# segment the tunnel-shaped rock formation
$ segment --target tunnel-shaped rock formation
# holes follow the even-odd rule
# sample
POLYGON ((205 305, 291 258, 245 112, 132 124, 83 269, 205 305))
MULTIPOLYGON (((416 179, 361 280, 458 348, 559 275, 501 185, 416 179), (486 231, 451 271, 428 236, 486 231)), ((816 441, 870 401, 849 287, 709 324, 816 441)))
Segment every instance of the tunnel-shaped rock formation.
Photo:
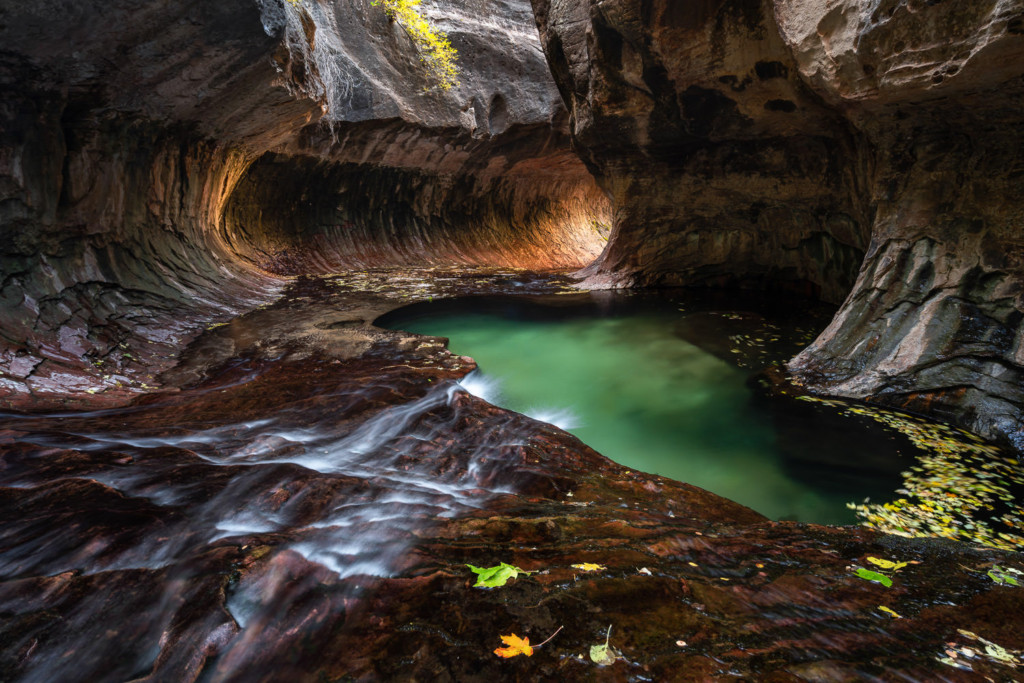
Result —
POLYGON ((1021 342, 1024 276, 1019 245, 1024 219, 1024 106, 1024 2, 813 2, 798 0, 711 0, 696 2, 618 0, 571 3, 534 0, 535 13, 552 70, 570 109, 570 127, 580 153, 613 199, 615 219, 609 247, 590 273, 592 282, 693 285, 808 283, 823 299, 845 303, 831 327, 789 365, 798 380, 815 391, 875 400, 953 419, 982 433, 1024 446, 1021 342))
MULTIPOLYGON (((383 165, 269 153, 250 167, 228 201, 223 223, 225 238, 237 253, 260 267, 279 274, 324 273, 350 268, 444 265, 499 265, 535 269, 584 267, 600 254, 608 234, 607 201, 576 156, 569 151, 566 138, 544 125, 520 129, 496 139, 476 141, 469 137, 454 144, 450 135, 422 143, 435 146, 428 165, 383 165)), ((404 126, 372 133, 374 147, 396 144, 396 138, 421 136, 404 126)))
POLYGON ((5 229, 0 394, 8 406, 119 403, 151 388, 201 328, 271 298, 285 276, 378 266, 455 264, 577 269, 601 254, 583 273, 592 286, 698 285, 796 289, 844 306, 829 329, 789 365, 794 377, 814 391, 872 399, 944 416, 989 436, 1021 444, 1021 270, 1020 257, 1024 11, 1020 1, 835 3, 771 0, 526 2, 435 3, 431 15, 462 56, 461 85, 450 91, 432 88, 407 33, 367 0, 328 3, 231 0, 210 5, 177 1, 145 9, 120 0, 55 6, 26 4, 9 9, 2 25, 0 188, 5 229))
POLYGON ((789 285, 810 290, 828 301, 841 301, 854 279, 868 241, 861 168, 867 161, 860 152, 857 132, 804 85, 787 46, 773 26, 771 2, 654 2, 550 3, 540 0, 535 5, 543 41, 556 78, 570 109, 572 131, 581 153, 615 203, 615 224, 610 246, 593 272, 593 281, 645 285, 789 285))
POLYGON ((131 2, 78 3, 63 9, 34 5, 14 7, 0 27, 3 155, 0 159, 3 217, 7 241, 2 249, 3 290, 0 402, 13 407, 120 403, 159 384, 157 377, 203 327, 270 299, 285 276, 354 267, 451 263, 573 269, 590 262, 604 246, 609 219, 606 199, 569 146, 563 106, 543 59, 528 3, 492 3, 470 9, 443 4, 437 17, 461 55, 461 86, 449 92, 432 87, 404 30, 367 0, 292 5, 272 0, 229 0, 212 4, 173 2, 141 11, 131 2))
MULTIPOLYGON (((683 286, 798 290, 841 307, 831 325, 781 371, 759 376, 757 401, 793 387, 884 402, 940 416, 1023 448, 1024 0, 531 0, 427 0, 424 6, 460 54, 460 86, 435 88, 407 32, 374 0, 49 0, 0 8, 0 518, 0 680, 622 680, 631 679, 996 680, 1024 662, 1024 594, 1019 583, 1020 509, 1007 452, 947 425, 904 419, 899 442, 927 451, 901 490, 914 514, 871 528, 775 520, 695 486, 623 467, 556 426, 490 404, 461 385, 477 362, 448 350, 444 339, 375 326, 412 301, 524 292, 551 299, 563 317, 580 287, 683 286), (511 632, 545 642, 539 656, 509 660, 494 653, 511 632), (497 591, 474 587, 479 564, 518 574, 497 591), (931 505, 939 496, 965 508, 962 524, 931 505), (593 657, 603 637, 609 662, 593 657)), ((708 362, 735 361, 737 328, 687 313, 673 333, 694 340, 713 327, 708 362)), ((801 424, 841 402, 801 395, 801 424)), ((849 405, 836 420, 860 411, 893 426, 892 411, 849 405)), ((848 478, 852 469, 837 455, 812 464, 848 478)), ((760 469, 738 467, 751 486, 764 488, 760 469)))

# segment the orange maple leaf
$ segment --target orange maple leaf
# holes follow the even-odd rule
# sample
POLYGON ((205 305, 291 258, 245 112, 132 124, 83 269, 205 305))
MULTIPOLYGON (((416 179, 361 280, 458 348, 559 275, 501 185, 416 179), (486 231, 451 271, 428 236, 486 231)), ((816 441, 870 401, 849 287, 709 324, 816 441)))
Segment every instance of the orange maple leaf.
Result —
POLYGON ((533 650, 529 643, 529 638, 520 638, 514 634, 500 636, 501 640, 509 647, 500 647, 494 650, 495 655, 505 658, 509 658, 523 654, 527 656, 532 656, 533 650))

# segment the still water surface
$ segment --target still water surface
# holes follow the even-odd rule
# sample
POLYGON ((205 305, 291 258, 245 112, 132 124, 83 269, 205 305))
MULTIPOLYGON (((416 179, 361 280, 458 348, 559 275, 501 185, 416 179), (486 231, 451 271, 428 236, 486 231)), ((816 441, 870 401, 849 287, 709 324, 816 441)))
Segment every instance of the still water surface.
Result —
POLYGON ((821 311, 776 302, 722 310, 675 298, 604 293, 587 298, 538 300, 478 297, 411 307, 378 323, 427 335, 449 337, 451 351, 476 358, 480 371, 462 383, 491 402, 567 429, 597 451, 628 467, 691 483, 746 505, 772 518, 825 523, 853 523, 857 520, 845 504, 873 496, 888 497, 900 484, 899 471, 908 465, 901 440, 869 424, 854 424, 786 398, 770 400, 751 379, 753 369, 773 360, 781 360, 800 347, 825 319, 821 311))

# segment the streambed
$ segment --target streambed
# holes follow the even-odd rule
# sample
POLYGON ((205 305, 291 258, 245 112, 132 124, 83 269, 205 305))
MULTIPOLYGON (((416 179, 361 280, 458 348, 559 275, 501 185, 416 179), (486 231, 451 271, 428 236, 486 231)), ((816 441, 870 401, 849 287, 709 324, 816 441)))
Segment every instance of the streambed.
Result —
POLYGON ((771 518, 831 524, 854 523, 857 519, 846 503, 889 496, 900 484, 900 472, 910 465, 906 441, 871 423, 836 420, 835 413, 764 395, 752 378, 753 369, 781 359, 818 330, 828 311, 802 300, 757 300, 747 295, 745 304, 718 308, 715 296, 695 301, 693 296, 603 293, 550 299, 476 297, 417 306, 390 314, 381 323, 398 329, 449 338, 452 351, 475 358, 481 370, 462 383, 488 401, 564 428, 601 453, 627 467, 687 482, 741 503, 771 518))
POLYGON ((448 339, 451 350, 475 358, 480 368, 461 384, 487 401, 561 427, 620 465, 689 483, 745 505, 773 519, 828 524, 863 524, 896 534, 946 536, 1007 549, 1024 548, 1024 522, 1020 502, 1024 496, 1024 474, 1018 460, 967 432, 930 420, 871 406, 805 396, 791 390, 769 391, 771 382, 761 371, 783 363, 813 339, 830 318, 829 307, 799 297, 741 292, 670 290, 659 292, 597 292, 551 296, 475 296, 416 304, 384 315, 377 324, 448 339))
MULTIPOLYGON (((608 672, 621 679, 670 680, 684 657, 695 677, 756 676, 807 662, 845 676, 902 672, 922 680, 935 680, 936 654, 952 640, 977 648, 950 623, 1013 648, 1023 607, 984 574, 994 563, 1014 567, 1010 553, 882 535, 865 528, 775 523, 714 494, 611 462, 563 431, 472 396, 474 362, 445 350, 438 339, 379 329, 369 322, 412 299, 424 310, 446 310, 443 298, 526 290, 542 298, 528 302, 531 316, 571 320, 596 306, 611 319, 662 315, 664 303, 572 292, 563 281, 520 273, 398 273, 388 271, 295 281, 277 303, 207 331, 178 364, 178 386, 118 409, 0 416, 0 679, 21 681, 242 680, 499 680, 520 669, 531 680, 587 680, 595 671, 583 653, 614 624, 614 646, 625 654, 608 672), (507 663, 492 654, 499 634, 518 633, 538 642, 563 625, 560 636, 528 662, 507 663), (878 555, 921 563, 905 568, 888 594, 849 569, 878 555), (466 565, 491 566, 501 561, 531 572, 500 591, 475 590, 466 565), (906 616, 898 622, 876 608, 881 603, 906 616)), ((780 313, 672 300, 672 339, 652 333, 653 347, 684 342, 716 358, 698 363, 731 378, 714 387, 764 433, 774 434, 791 480, 814 479, 826 490, 829 476, 869 478, 886 468, 852 460, 839 439, 827 448, 807 441, 800 425, 826 418, 839 430, 865 419, 836 404, 778 401, 747 378, 754 368, 804 342, 784 333, 765 336, 780 313)), ((669 382, 678 358, 631 366, 669 382)), ((602 346, 621 336, 635 346, 638 334, 612 327, 595 336, 602 346)), ((884 442, 913 441, 890 426, 875 435, 884 442)), ((976 670, 994 673, 999 662, 975 662, 976 670)))

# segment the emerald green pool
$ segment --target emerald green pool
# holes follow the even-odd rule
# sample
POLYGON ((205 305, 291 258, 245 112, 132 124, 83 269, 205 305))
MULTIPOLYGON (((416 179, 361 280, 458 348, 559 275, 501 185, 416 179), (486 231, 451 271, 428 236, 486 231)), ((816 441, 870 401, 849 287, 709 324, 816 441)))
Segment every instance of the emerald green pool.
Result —
POLYGON ((899 472, 908 465, 904 441, 872 425, 839 419, 831 412, 787 398, 771 398, 751 380, 753 372, 768 363, 790 357, 827 319, 827 312, 785 304, 729 309, 676 297, 629 296, 604 293, 578 297, 551 297, 547 299, 473 298, 414 306, 386 317, 379 324, 427 335, 449 337, 451 351, 476 358, 480 370, 463 382, 470 391, 495 404, 561 426, 604 455, 625 466, 691 483, 746 505, 771 518, 842 524, 857 521, 845 504, 873 496, 888 498, 900 484, 899 472))

